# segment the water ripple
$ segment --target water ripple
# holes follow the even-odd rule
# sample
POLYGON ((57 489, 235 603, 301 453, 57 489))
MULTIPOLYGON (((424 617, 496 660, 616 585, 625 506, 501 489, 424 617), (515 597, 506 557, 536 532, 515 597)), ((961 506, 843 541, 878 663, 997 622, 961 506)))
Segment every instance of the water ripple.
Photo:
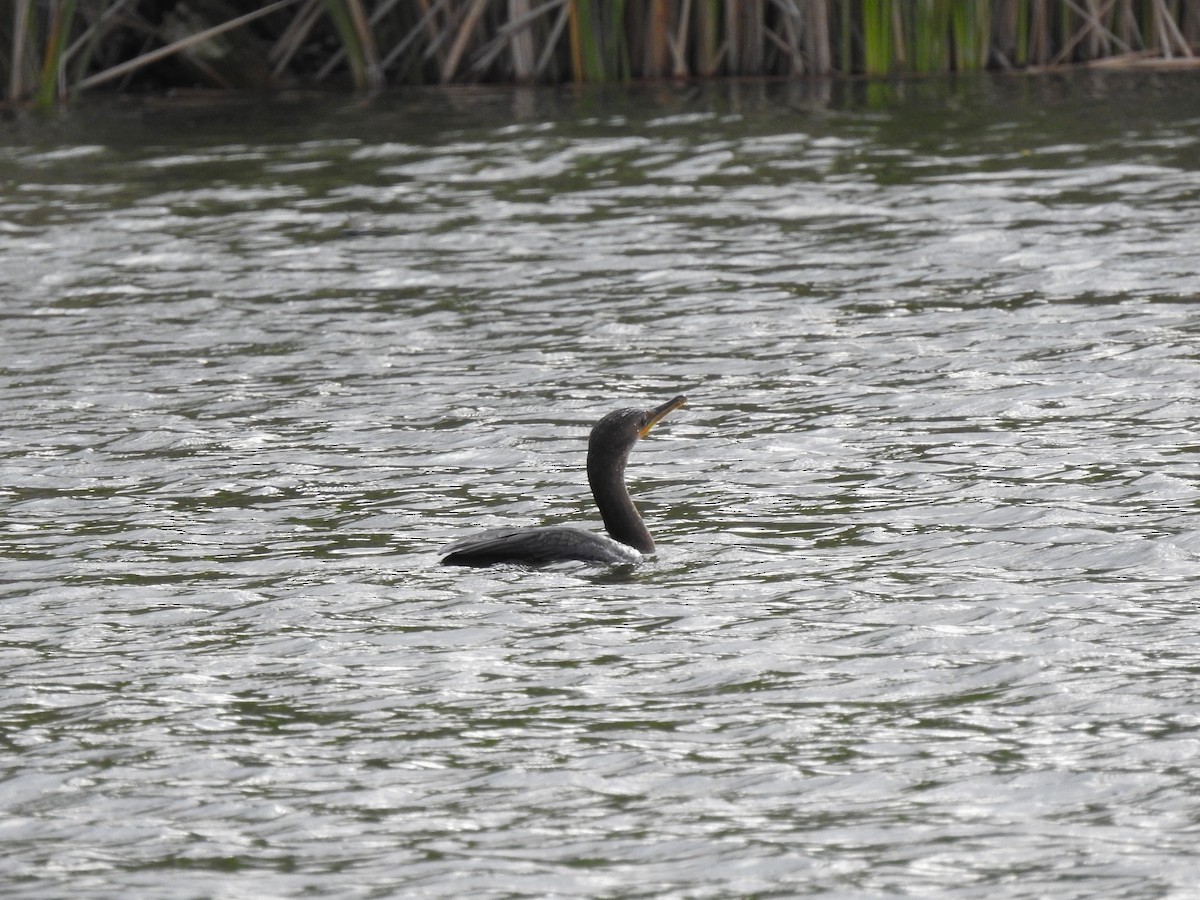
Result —
POLYGON ((395 896, 776 896, 1135 897, 1181 895, 1196 879, 1197 648, 1193 586, 1200 569, 1195 298, 1196 110, 1190 76, 1084 80, 1071 89, 1034 79, 834 87, 744 86, 725 92, 433 93, 297 118, 294 107, 152 110, 52 136, 24 121, 0 146, 3 315, 3 651, 3 882, 6 896, 395 896), (594 519, 581 468, 587 429, 601 411, 685 392, 690 404, 638 447, 629 472, 661 553, 638 570, 449 571, 435 565, 439 547, 469 528, 500 523, 594 519))

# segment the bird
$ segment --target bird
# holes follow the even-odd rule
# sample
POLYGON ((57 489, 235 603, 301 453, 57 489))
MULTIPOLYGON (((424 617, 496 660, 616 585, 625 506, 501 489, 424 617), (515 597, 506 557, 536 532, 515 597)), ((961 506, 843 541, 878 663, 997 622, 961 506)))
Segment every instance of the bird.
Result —
POLYGON ((654 540, 629 495, 624 479, 626 463, 633 446, 667 415, 687 403, 685 396, 678 396, 650 410, 627 408, 607 413, 590 431, 587 458, 588 481, 607 534, 601 534, 571 525, 548 525, 491 529, 467 537, 448 546, 440 560, 442 565, 487 566, 502 563, 540 565, 563 561, 580 561, 593 564, 634 564, 655 550, 654 540))

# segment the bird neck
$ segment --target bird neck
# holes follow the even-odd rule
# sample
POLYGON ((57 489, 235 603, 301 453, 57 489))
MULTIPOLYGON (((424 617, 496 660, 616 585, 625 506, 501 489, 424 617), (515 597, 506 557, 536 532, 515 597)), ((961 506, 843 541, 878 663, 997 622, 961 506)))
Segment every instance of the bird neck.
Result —
POLYGON ((588 462, 588 476, 593 495, 608 534, 614 539, 643 553, 652 553, 655 548, 653 539, 628 493, 624 480, 625 459, 615 460, 589 453, 588 462))

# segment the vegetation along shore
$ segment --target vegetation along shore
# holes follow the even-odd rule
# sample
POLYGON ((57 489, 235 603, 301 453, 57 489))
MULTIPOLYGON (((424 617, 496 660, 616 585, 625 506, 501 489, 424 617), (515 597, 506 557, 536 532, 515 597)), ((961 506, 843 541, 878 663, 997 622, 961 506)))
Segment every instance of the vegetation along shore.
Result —
POLYGON ((6 101, 49 106, 94 90, 142 91, 197 87, 265 90, 306 87, 371 91, 408 84, 601 82, 636 79, 904 74, 1089 64, 1190 65, 1197 61, 1200 42, 1200 0, 273 0, 10 0, 0 5, 0 88, 6 101))

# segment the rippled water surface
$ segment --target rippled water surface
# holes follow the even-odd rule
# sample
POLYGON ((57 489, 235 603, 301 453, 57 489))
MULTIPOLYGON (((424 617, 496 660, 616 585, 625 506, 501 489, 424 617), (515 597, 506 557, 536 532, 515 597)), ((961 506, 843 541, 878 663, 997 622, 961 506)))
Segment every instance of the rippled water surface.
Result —
POLYGON ((381 101, 147 102, 47 119, 10 117, 0 138, 0 622, 0 892, 6 897, 932 897, 1189 897, 1200 879, 1200 436, 1200 78, 1123 74, 869 85, 663 87, 601 92, 424 92, 381 101), (628 475, 660 550, 640 568, 440 568, 438 549, 475 528, 514 522, 594 521, 581 470, 589 426, 611 407, 655 404, 680 392, 690 399, 635 450, 628 475))

